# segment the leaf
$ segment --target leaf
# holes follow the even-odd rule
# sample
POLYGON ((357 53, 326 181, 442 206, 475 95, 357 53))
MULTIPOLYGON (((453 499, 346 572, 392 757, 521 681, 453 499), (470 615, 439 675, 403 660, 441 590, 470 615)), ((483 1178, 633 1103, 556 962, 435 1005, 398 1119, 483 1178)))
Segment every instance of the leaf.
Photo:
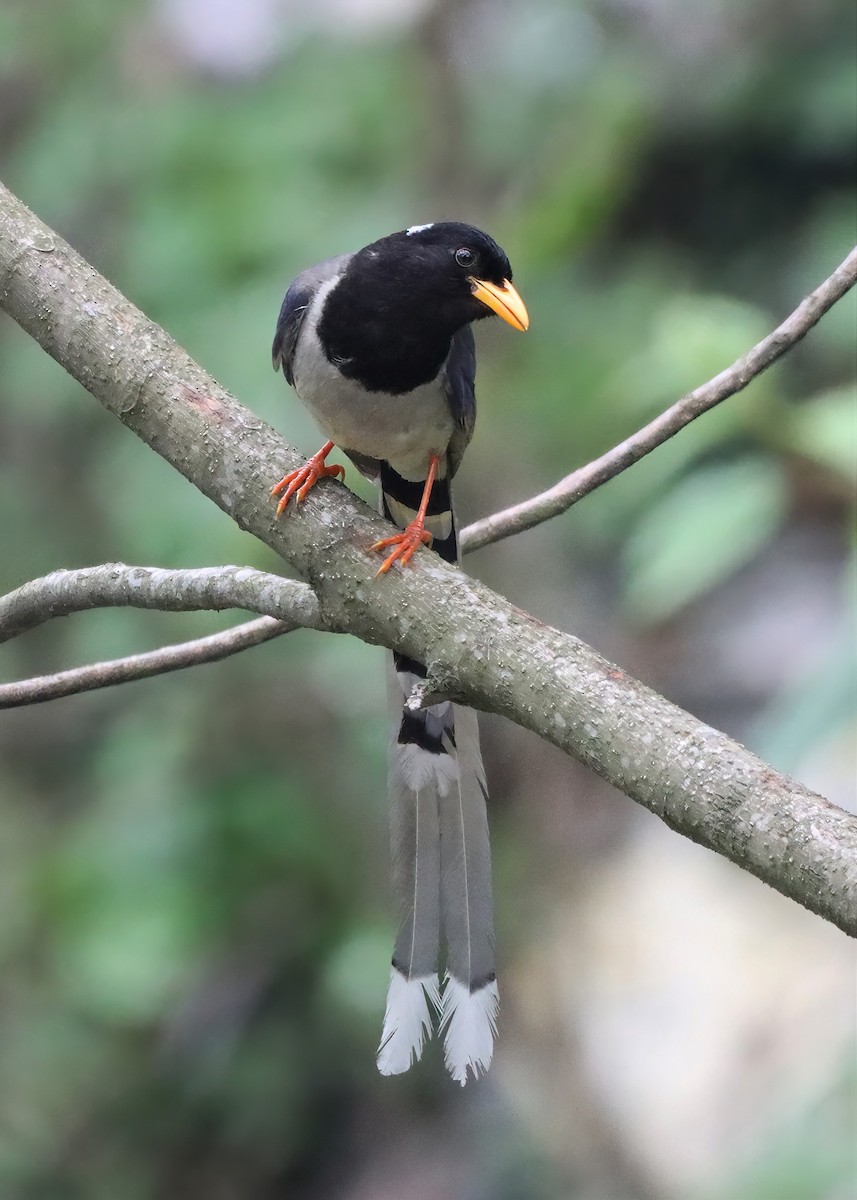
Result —
POLYGON ((771 460, 757 456, 703 468, 684 478, 643 515, 629 537, 624 554, 625 587, 624 604, 632 616, 642 622, 662 621, 672 616, 753 559, 772 536, 784 517, 787 499, 786 483, 780 470, 771 460))
MULTIPOLYGON (((771 320, 757 307, 727 296, 686 292, 663 300, 654 312, 646 343, 617 369, 613 382, 613 388, 618 402, 630 412, 655 414, 689 390, 723 370, 768 332, 771 320)), ((752 399, 729 408, 736 425, 743 421, 750 403, 755 407, 771 390, 770 376, 755 379, 752 399)))
POLYGON ((848 481, 853 483, 857 472, 857 389, 852 386, 832 390, 821 394, 793 411, 792 415, 786 426, 786 442, 794 451, 842 475, 848 481))

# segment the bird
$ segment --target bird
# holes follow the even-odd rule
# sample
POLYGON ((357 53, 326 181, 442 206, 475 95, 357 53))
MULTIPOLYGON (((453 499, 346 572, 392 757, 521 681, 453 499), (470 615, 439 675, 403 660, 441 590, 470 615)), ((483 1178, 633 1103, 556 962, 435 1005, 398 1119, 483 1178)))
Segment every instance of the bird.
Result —
MULTIPOLYGON (((476 414, 474 322, 496 315, 521 332, 530 325, 526 306, 513 285, 509 258, 493 238, 470 224, 448 221, 414 225, 302 271, 288 287, 277 322, 271 357, 327 438, 321 449, 271 488, 280 517, 293 497, 298 505, 321 479, 344 476, 344 466, 325 462, 337 445, 365 477, 380 484, 381 510, 398 530, 369 548, 386 553, 376 575, 405 567, 423 545, 451 564, 458 564, 458 543, 450 486, 474 431, 476 414)), ((486 785, 475 712, 444 700, 414 712, 405 702, 427 673, 426 666, 400 653, 393 653, 387 688, 392 715, 388 761, 393 887, 402 915, 394 950, 377 1064, 382 1075, 400 1075, 418 1061, 436 1025, 444 1040, 445 1067, 459 1085, 484 1074, 492 1061, 499 1003, 494 954, 493 907, 486 785), (445 977, 441 980, 438 962, 445 947, 445 977)))

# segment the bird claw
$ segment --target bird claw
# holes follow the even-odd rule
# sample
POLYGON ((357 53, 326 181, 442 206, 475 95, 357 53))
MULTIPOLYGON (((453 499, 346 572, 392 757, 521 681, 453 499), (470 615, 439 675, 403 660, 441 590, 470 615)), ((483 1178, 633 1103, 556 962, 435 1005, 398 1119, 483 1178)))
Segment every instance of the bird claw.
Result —
POLYGON ((301 467, 290 472, 272 488, 270 494, 276 496, 283 492, 275 515, 279 517, 285 509, 292 495, 296 495, 296 503, 303 502, 312 487, 323 478, 337 476, 344 481, 345 469, 341 464, 326 465, 324 460, 330 448, 325 448, 314 455, 301 467))
POLYGON ((422 521, 417 519, 412 522, 402 532, 374 543, 370 548, 371 551, 381 550, 391 546, 395 549, 386 557, 376 573, 376 579, 379 575, 387 573, 394 562, 398 562, 403 566, 407 564, 417 549, 422 545, 431 545, 433 539, 432 534, 425 530, 422 521))

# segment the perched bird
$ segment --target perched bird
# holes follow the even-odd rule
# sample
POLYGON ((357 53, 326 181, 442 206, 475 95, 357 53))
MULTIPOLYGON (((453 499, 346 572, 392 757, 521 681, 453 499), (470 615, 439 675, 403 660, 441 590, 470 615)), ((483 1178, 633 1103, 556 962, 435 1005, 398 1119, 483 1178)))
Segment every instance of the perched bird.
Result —
MULTIPOLYGON (((450 484, 474 430, 476 359, 471 322, 495 313, 519 331, 528 328, 527 310, 511 282, 512 271, 506 255, 490 236, 467 224, 446 222, 414 226, 303 271, 290 285, 281 308, 272 349, 274 367, 282 371, 329 440, 302 468, 291 472, 272 489, 282 513, 293 494, 299 503, 320 478, 344 474, 343 466, 325 464, 336 443, 366 477, 381 483, 382 511, 400 530, 371 548, 389 552, 378 570, 380 576, 396 562, 404 566, 421 545, 428 544, 449 563, 458 560, 450 484)), ((437 1010, 448 1072, 461 1084, 487 1070, 492 1057, 498 1005, 493 943, 493 910, 485 783, 475 712, 445 701, 414 713, 403 706, 426 667, 395 653, 389 687, 393 716, 389 761, 394 886, 402 911, 377 1062, 382 1074, 401 1074, 420 1058, 437 1010), (441 939, 446 947, 446 977, 441 988, 438 972, 441 939)))

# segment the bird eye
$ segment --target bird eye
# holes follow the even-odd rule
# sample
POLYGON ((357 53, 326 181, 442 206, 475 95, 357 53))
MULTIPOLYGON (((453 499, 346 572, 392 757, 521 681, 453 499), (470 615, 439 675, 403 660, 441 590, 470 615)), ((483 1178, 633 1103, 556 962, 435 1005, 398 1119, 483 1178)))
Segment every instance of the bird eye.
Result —
POLYGON ((464 268, 469 268, 475 263, 475 254, 468 247, 462 247, 455 251, 455 259, 458 265, 464 268))

